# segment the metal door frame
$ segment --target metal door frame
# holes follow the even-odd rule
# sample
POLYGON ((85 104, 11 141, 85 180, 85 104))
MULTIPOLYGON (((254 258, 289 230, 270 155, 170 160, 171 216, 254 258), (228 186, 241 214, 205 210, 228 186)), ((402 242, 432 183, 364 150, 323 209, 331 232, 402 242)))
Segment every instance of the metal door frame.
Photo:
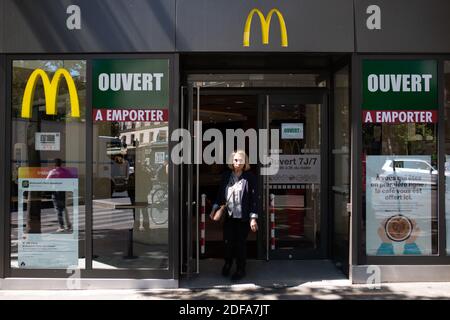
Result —
MULTIPOLYGON (((320 96, 321 104, 321 122, 322 122, 320 151, 321 155, 321 185, 320 189, 321 195, 320 203, 321 209, 321 243, 320 252, 307 253, 296 259, 327 258, 329 243, 327 222, 331 219, 327 218, 328 206, 328 150, 329 146, 328 139, 329 126, 328 115, 328 103, 329 89, 320 87, 308 88, 296 88, 292 87, 280 88, 267 87, 237 88, 228 88, 224 87, 214 88, 205 88, 195 87, 191 81, 187 87, 187 109, 186 102, 182 102, 181 111, 181 119, 187 119, 186 123, 181 122, 181 126, 192 133, 194 129, 193 125, 194 117, 199 120, 200 102, 201 95, 254 95, 258 97, 257 123, 260 129, 263 123, 261 108, 267 96, 320 96), (194 103, 197 107, 197 112, 194 116, 194 103), (194 91, 197 91, 196 99, 194 102, 194 91)), ((185 236, 181 235, 181 252, 183 252, 183 246, 186 245, 188 256, 195 261, 195 270, 188 264, 186 271, 181 273, 189 277, 200 272, 199 238, 198 223, 196 227, 195 248, 192 247, 193 241, 182 242, 193 238, 192 221, 193 214, 192 210, 195 204, 197 221, 199 217, 198 170, 200 164, 186 164, 181 175, 183 180, 186 173, 188 179, 181 184, 187 189, 182 191, 182 205, 184 209, 181 213, 181 230, 186 223, 188 227, 185 236), (192 183, 194 176, 193 171, 194 165, 197 169, 196 180, 197 180, 196 195, 192 183), (192 255, 196 251, 196 256, 192 255)), ((257 258, 269 260, 269 234, 267 230, 269 225, 266 213, 260 215, 260 227, 257 236, 257 258)), ((259 190, 263 190, 263 178, 258 174, 258 184, 259 190)), ((260 191, 260 198, 259 205, 262 213, 263 207, 263 198, 260 191)), ((270 259, 277 259, 282 258, 270 254, 270 259)), ((181 256, 181 264, 188 258, 181 256)), ((191 145, 194 145, 192 137, 191 145)))
MULTIPOLYGON (((196 214, 198 222, 198 206, 197 195, 194 201, 194 192, 192 182, 194 177, 192 160, 195 158, 193 153, 189 153, 191 163, 181 165, 180 182, 181 182, 180 199, 180 208, 182 208, 180 215, 180 264, 180 273, 190 278, 194 273, 199 274, 199 257, 198 249, 194 260, 193 250, 194 250, 192 241, 193 235, 192 229, 193 217, 193 206, 196 206, 196 214), (195 263, 195 270, 194 272, 192 264, 195 263), (183 255, 186 247, 186 256, 183 255), (186 267, 186 270, 183 269, 183 263, 186 267)), ((187 87, 181 86, 181 93, 180 127, 185 129, 192 134, 194 127, 194 87, 189 83, 187 87), (185 90, 187 90, 187 96, 184 95, 185 90)), ((196 235, 196 247, 198 248, 199 240, 198 227, 197 222, 196 235)), ((191 134, 190 141, 190 145, 194 147, 194 138, 191 134)), ((196 90, 199 94, 199 89, 197 86, 196 90)), ((199 103, 199 99, 197 99, 197 107, 199 103)), ((197 94, 198 98, 201 95, 197 94)), ((197 173, 198 171, 198 163, 197 166, 197 173)))

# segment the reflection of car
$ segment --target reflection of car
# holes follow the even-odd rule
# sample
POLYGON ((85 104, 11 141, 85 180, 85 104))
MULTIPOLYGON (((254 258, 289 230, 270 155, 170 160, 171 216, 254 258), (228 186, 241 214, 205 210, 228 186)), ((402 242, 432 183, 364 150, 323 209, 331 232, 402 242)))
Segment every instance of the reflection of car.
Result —
POLYGON ((381 176, 396 176, 404 178, 404 182, 410 183, 414 183, 431 184, 436 185, 438 177, 438 172, 430 163, 425 160, 420 159, 404 158, 398 158, 396 159, 390 159, 386 160, 382 168, 382 172, 381 176))
POLYGON ((450 176, 450 162, 445 162, 445 176, 450 176))

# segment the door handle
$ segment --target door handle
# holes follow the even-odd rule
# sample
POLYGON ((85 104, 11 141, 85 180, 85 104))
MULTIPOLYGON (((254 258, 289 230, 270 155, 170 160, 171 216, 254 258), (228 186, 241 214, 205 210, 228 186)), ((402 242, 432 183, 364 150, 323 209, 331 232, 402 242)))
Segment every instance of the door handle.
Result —
MULTIPOLYGON (((196 203, 196 201, 193 201, 191 205, 195 205, 196 203)), ((186 204, 187 207, 189 204, 189 202, 184 203, 186 204)))

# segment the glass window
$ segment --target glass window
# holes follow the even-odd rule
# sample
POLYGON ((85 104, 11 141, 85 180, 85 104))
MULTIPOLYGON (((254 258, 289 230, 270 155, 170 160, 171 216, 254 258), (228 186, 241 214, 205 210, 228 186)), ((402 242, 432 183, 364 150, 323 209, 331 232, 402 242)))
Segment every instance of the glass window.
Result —
POLYGON ((93 60, 93 110, 99 117, 94 119, 93 134, 93 269, 165 269, 169 268, 168 201, 169 149, 167 140, 145 141, 143 137, 156 130, 168 132, 168 60, 159 59, 138 60, 93 60), (139 75, 146 76, 147 85, 144 89, 139 87, 141 82, 136 82, 136 86, 142 90, 98 90, 97 79, 111 74, 111 79, 118 74, 126 75, 133 74, 132 82, 139 75), (102 113, 111 115, 120 121, 102 117, 102 113), (137 115, 145 121, 134 121, 137 115), (148 82, 153 79, 153 86, 148 82), (151 77, 150 72, 156 76, 151 77))
POLYGON ((11 268, 30 269, 63 269, 84 267, 85 201, 85 137, 86 62, 82 60, 22 60, 13 62, 12 91, 12 119, 11 200, 11 268))
POLYGON ((438 254, 438 214, 437 210, 438 188, 437 156, 438 108, 438 64, 436 60, 394 59, 363 59, 362 66, 363 151, 362 155, 363 175, 363 215, 365 231, 365 251, 368 256, 425 256, 438 254))
MULTIPOLYGON (((94 268, 142 268, 159 269, 168 267, 168 170, 167 164, 168 150, 168 142, 142 142, 135 145, 122 143, 126 131, 118 130, 117 123, 94 123, 94 169, 93 206, 94 228, 93 236, 94 242, 94 268)), ((138 129, 137 135, 153 129, 154 125, 138 129)), ((168 122, 159 125, 168 127, 168 122)))
POLYGON ((332 198, 334 225, 333 257, 339 267, 341 267, 348 275, 349 253, 349 234, 350 216, 347 209, 347 203, 350 203, 350 109, 349 84, 350 80, 349 71, 349 67, 345 67, 334 74, 334 89, 333 94, 334 106, 332 124, 333 131, 332 148, 332 163, 333 167, 332 188, 332 198))

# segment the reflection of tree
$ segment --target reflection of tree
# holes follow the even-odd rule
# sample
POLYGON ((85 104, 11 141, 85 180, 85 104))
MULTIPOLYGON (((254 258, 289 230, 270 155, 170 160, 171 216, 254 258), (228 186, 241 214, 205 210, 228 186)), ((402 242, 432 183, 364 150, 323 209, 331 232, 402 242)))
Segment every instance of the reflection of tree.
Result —
POLYGON ((366 150, 366 154, 370 155, 373 154, 381 154, 381 144, 382 136, 383 135, 379 136, 375 134, 376 130, 381 129, 379 124, 365 124, 363 127, 363 141, 364 149, 366 150))
POLYGON ((395 154, 408 155, 408 124, 400 124, 396 125, 390 124, 382 124, 383 137, 387 138, 382 140, 382 154, 395 154))
POLYGON ((427 123, 389 124, 367 124, 363 125, 363 144, 366 154, 371 155, 431 155, 431 164, 436 168, 437 160, 437 146, 436 141, 437 133, 436 125, 432 123, 427 123))
MULTIPOLYGON (((416 124, 410 123, 408 124, 381 124, 382 136, 381 140, 382 144, 379 154, 413 155, 428 154, 435 154, 436 144, 435 124, 416 124), (432 136, 432 140, 428 140, 426 139, 432 136)), ((372 125, 365 125, 363 129, 364 139, 364 144, 367 145, 373 144, 374 136, 374 129, 378 124, 372 125)))
POLYGON ((436 136, 435 134, 436 130, 436 126, 433 124, 415 124, 415 130, 416 136, 420 138, 419 140, 415 141, 414 140, 410 142, 411 146, 411 154, 418 154, 431 155, 431 164, 436 167, 437 163, 436 140, 436 136), (430 136, 433 140, 428 140, 430 136))
POLYGON ((98 122, 94 124, 97 129, 97 135, 102 136, 120 137, 122 131, 120 128, 120 123, 118 122, 98 122))
POLYGON ((119 124, 119 122, 112 122, 110 126, 109 127, 111 136, 118 137, 120 136, 121 132, 119 124))

